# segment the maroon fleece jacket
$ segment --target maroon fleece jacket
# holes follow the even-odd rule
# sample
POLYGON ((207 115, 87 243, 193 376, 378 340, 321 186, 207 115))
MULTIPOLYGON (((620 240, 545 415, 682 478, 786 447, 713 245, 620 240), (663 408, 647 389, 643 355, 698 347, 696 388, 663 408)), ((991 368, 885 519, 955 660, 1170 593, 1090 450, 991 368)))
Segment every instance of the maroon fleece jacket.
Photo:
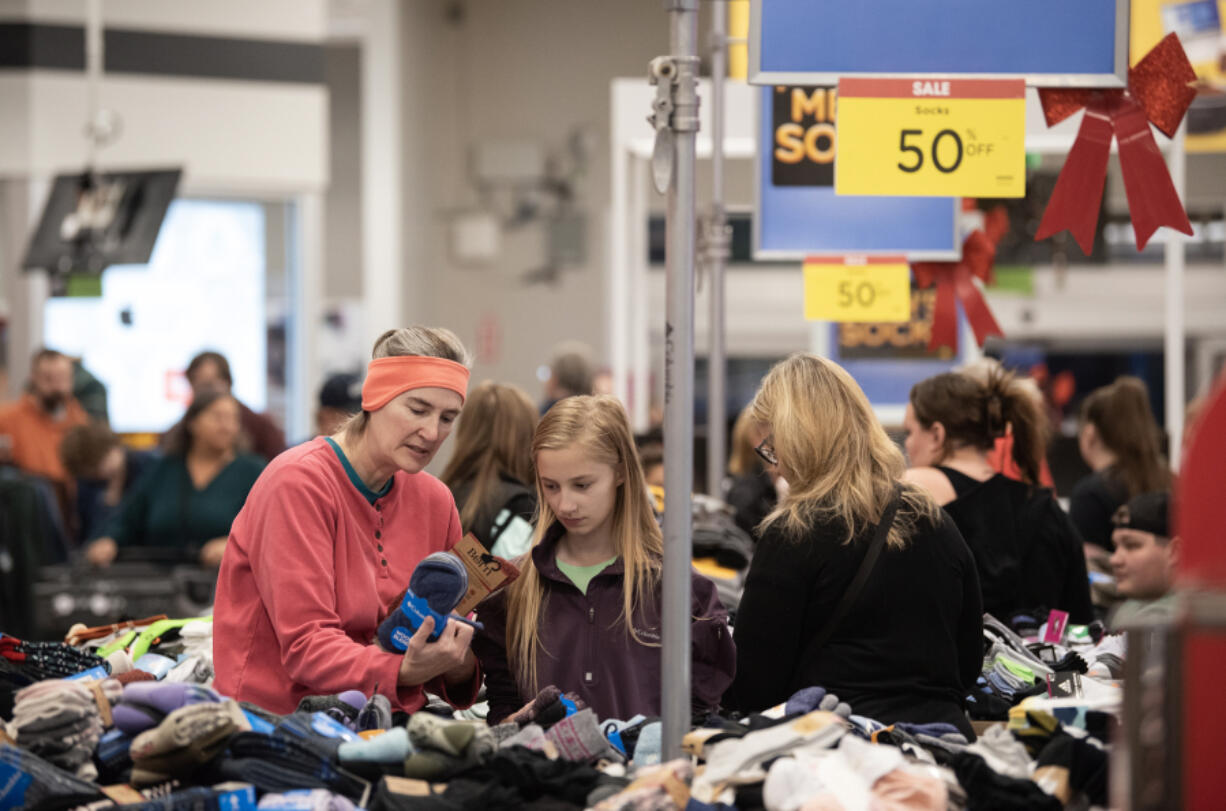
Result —
MULTIPOLYGON (((624 568, 620 559, 592 579, 585 596, 556 566, 556 546, 564 528, 556 523, 531 553, 547 595, 540 627, 537 682, 540 688, 551 685, 579 695, 600 719, 628 719, 637 714, 659 716, 661 711, 660 585, 632 617, 633 627, 646 644, 635 641, 622 623, 624 568)), ((715 709, 734 676, 736 655, 725 611, 711 582, 691 569, 692 708, 699 712, 715 709)), ((498 723, 535 697, 529 686, 519 684, 507 661, 506 591, 491 596, 476 609, 485 630, 474 635, 473 648, 486 678, 490 725, 498 723)))

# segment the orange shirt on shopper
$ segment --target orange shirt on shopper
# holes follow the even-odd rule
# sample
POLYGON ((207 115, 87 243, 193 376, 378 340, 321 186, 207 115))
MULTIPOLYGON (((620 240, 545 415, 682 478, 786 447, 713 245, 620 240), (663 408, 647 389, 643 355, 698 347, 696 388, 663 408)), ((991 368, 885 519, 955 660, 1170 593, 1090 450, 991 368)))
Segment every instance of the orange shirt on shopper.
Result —
POLYGON ((75 398, 68 398, 63 414, 57 419, 41 409, 34 396, 26 394, 17 401, 0 408, 0 436, 9 436, 12 462, 23 471, 42 476, 68 486, 70 478, 60 459, 59 449, 64 436, 71 428, 88 423, 89 417, 75 398))

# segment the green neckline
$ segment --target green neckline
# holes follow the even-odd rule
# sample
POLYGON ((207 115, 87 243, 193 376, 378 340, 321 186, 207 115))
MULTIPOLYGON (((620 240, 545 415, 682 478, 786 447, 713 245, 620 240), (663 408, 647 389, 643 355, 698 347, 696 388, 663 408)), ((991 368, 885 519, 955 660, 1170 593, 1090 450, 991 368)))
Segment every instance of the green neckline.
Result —
POLYGON ((372 505, 379 499, 387 495, 390 491, 394 481, 394 476, 388 480, 381 490, 377 492, 368 487, 358 475, 342 449, 337 442, 330 437, 325 437, 326 441, 332 448, 343 467, 349 479, 363 497, 372 505))
POLYGON ((555 556, 555 563, 560 571, 585 595, 592 579, 618 560, 620 556, 615 556, 607 561, 587 566, 579 566, 564 563, 555 556))

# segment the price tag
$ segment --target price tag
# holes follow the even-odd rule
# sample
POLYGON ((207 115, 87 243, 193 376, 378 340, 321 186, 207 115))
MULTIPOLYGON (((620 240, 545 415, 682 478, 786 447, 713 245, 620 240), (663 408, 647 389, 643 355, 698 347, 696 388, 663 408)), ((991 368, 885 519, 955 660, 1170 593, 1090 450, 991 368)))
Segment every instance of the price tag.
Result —
POLYGON ((847 78, 840 80, 838 91, 835 190, 838 195, 960 196, 997 198, 1022 197, 1025 193, 1025 85, 1023 79, 879 79, 847 78))
POLYGON ((804 263, 804 317, 808 320, 844 322, 905 322, 911 319, 910 269, 904 257, 811 257, 804 263))

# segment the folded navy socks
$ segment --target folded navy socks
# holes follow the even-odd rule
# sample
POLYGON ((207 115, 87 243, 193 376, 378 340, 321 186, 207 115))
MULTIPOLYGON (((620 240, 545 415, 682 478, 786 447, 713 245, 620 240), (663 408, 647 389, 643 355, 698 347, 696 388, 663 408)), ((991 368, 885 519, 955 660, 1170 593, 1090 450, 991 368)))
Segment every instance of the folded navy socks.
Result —
POLYGON ((433 616, 436 623, 430 640, 436 639, 445 626, 449 615, 462 600, 468 589, 467 570, 458 558, 446 552, 436 552, 428 556, 419 563, 412 574, 409 585, 399 606, 379 626, 377 636, 382 647, 389 651, 405 651, 410 638, 427 616, 433 616))

